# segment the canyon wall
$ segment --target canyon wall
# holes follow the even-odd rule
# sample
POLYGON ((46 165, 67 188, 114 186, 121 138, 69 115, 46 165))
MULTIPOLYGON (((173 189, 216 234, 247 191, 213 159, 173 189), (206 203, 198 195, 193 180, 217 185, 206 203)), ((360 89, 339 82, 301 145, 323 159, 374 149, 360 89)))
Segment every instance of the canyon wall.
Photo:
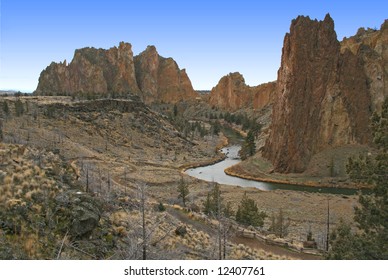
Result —
POLYGON ((171 58, 165 58, 160 56, 154 46, 148 46, 147 49, 134 58, 135 62, 136 76, 139 87, 141 91, 142 99, 147 103, 155 102, 157 101, 171 103, 175 103, 182 100, 193 99, 199 96, 194 90, 185 69, 180 70, 176 62, 171 58))
POLYGON ((224 110, 231 111, 247 108, 260 109, 271 103, 271 98, 272 98, 276 83, 272 82, 253 87, 246 85, 244 78, 240 73, 237 72, 231 73, 221 78, 217 85, 211 90, 210 97, 210 104, 224 110))
POLYGON ((144 52, 133 58, 132 46, 128 43, 121 42, 118 48, 114 47, 107 50, 103 49, 87 48, 76 50, 73 59, 68 65, 66 61, 62 63, 52 63, 41 73, 35 94, 40 95, 69 95, 86 94, 104 96, 130 93, 131 94, 139 95, 146 103, 157 102, 176 102, 180 100, 196 98, 198 95, 194 90, 188 77, 185 70, 180 70, 176 62, 171 58, 164 58, 158 55, 154 46, 148 47, 144 52))
POLYGON ((338 41, 334 28, 334 23, 329 14, 323 21, 312 20, 308 17, 301 16, 291 22, 290 32, 285 35, 281 61, 273 103, 273 109, 271 131, 263 150, 263 156, 267 158, 273 163, 275 171, 287 173, 292 172, 304 172, 312 156, 326 148, 350 144, 369 144, 371 140, 369 121, 373 109, 379 107, 383 98, 387 93, 385 79, 387 72, 386 63, 386 22, 379 31, 379 44, 368 44, 357 38, 345 40, 342 44, 338 41))

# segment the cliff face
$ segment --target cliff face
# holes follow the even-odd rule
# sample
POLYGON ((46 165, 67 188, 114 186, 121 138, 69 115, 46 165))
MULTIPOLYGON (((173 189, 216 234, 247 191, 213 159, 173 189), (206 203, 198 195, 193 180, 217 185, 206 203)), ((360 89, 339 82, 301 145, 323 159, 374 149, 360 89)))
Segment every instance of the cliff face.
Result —
POLYGON ((265 83, 254 87, 253 108, 256 109, 260 109, 264 107, 269 104, 272 104, 274 95, 276 90, 276 82, 268 82, 270 83, 265 83))
POLYGON ((135 57, 136 78, 141 91, 142 98, 147 103, 158 101, 172 103, 182 100, 195 98, 199 96, 194 90, 190 81, 184 69, 180 70, 176 62, 171 58, 164 58, 159 55, 154 46, 149 46, 147 49, 135 57))
POLYGON ((36 90, 36 94, 41 95, 60 95, 62 94, 69 95, 77 93, 123 93, 129 92, 134 93, 139 93, 139 89, 136 81, 132 49, 131 44, 121 42, 118 48, 115 47, 108 50, 91 48, 84 48, 75 51, 74 58, 68 66, 66 62, 57 64, 53 62, 41 73, 38 86, 36 90))
POLYGON ((197 97, 197 94, 193 89, 190 81, 185 71, 179 69, 175 61, 171 58, 163 58, 157 54, 155 47, 148 47, 147 50, 134 58, 131 45, 127 43, 121 42, 118 48, 115 47, 108 50, 91 48, 86 48, 75 51, 74 57, 70 64, 65 63, 53 63, 49 66, 41 73, 35 94, 40 95, 70 95, 82 93, 96 94, 125 93, 130 93, 140 95, 146 103, 158 101, 163 102, 175 102, 184 99, 197 97))
POLYGON ((271 130, 269 137, 263 150, 263 155, 272 161, 276 172, 303 172, 313 155, 326 148, 354 143, 366 144, 370 141, 369 120, 371 113, 371 105, 375 102, 370 92, 369 79, 365 69, 365 62, 362 55, 354 53, 344 46, 341 53, 341 46, 336 37, 333 20, 328 14, 323 21, 314 21, 306 17, 299 17, 291 22, 290 33, 285 35, 282 53, 281 66, 278 72, 277 88, 274 100, 271 130))
POLYGON ((221 78, 216 87, 213 88, 210 94, 210 104, 219 108, 230 111, 235 111, 242 108, 249 108, 260 109, 270 103, 272 94, 275 88, 275 84, 274 82, 261 85, 254 87, 247 86, 243 77, 239 72, 235 72, 221 78))
POLYGON ((380 111, 384 99, 388 94, 388 20, 386 20, 382 25, 380 30, 368 29, 360 28, 355 36, 349 38, 345 38, 341 43, 341 54, 349 50, 355 55, 361 59, 365 73, 368 79, 368 87, 372 101, 372 110, 380 111))

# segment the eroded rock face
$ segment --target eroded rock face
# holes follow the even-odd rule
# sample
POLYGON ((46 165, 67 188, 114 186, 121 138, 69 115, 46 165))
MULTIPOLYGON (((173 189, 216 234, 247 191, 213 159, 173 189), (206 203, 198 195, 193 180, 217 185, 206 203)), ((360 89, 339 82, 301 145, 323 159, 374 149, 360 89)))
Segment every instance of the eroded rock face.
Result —
POLYGON ((176 62, 171 58, 165 58, 160 56, 154 46, 148 46, 147 49, 135 57, 136 78, 141 91, 142 98, 147 103, 151 103, 157 101, 161 102, 174 103, 182 100, 195 99, 198 95, 193 88, 190 80, 186 73, 185 69, 180 70, 176 62))
POLYGON ((348 49, 342 51, 334 30, 334 22, 328 14, 323 21, 311 20, 310 18, 301 16, 292 21, 290 32, 285 35, 282 53, 281 67, 278 72, 277 88, 274 100, 271 130, 270 135, 263 150, 263 155, 272 161, 276 172, 303 172, 313 155, 322 150, 329 147, 355 143, 366 144, 370 142, 369 120, 373 102, 368 85, 368 77, 365 71, 363 58, 348 49))
POLYGON ((368 88, 371 96, 372 104, 372 110, 380 111, 385 97, 388 95, 388 20, 386 20, 381 26, 380 30, 360 28, 355 36, 349 38, 345 38, 341 43, 341 54, 349 50, 361 60, 364 68, 364 71, 368 79, 368 88))
POLYGON ((114 47, 108 50, 91 48, 84 48, 75 51, 74 58, 68 66, 66 62, 62 63, 53 63, 44 70, 42 72, 40 76, 36 94, 41 95, 70 95, 78 93, 89 93, 93 94, 110 93, 139 93, 140 91, 136 81, 132 49, 130 44, 121 42, 118 48, 114 47))
POLYGON ((188 77, 184 69, 181 71, 175 61, 171 58, 162 58, 157 52, 155 47, 151 46, 134 58, 131 45, 127 43, 121 42, 118 48, 114 47, 108 50, 91 48, 85 48, 75 51, 75 55, 71 63, 67 65, 66 61, 62 63, 52 63, 41 73, 38 86, 35 92, 38 95, 73 95, 85 93, 99 96, 130 93, 141 96, 146 103, 159 102, 165 102, 174 103, 181 100, 196 98, 198 95, 194 90, 188 77))
POLYGON ((268 82, 270 83, 265 83, 254 87, 253 108, 256 109, 260 109, 270 104, 272 104, 274 95, 276 90, 276 82, 268 82))
POLYGON ((275 82, 268 83, 253 87, 246 85, 243 77, 240 73, 236 72, 235 73, 231 73, 221 78, 216 87, 213 88, 210 94, 210 104, 227 111, 235 111, 242 108, 249 108, 260 109, 271 102, 271 97, 275 89, 275 82))

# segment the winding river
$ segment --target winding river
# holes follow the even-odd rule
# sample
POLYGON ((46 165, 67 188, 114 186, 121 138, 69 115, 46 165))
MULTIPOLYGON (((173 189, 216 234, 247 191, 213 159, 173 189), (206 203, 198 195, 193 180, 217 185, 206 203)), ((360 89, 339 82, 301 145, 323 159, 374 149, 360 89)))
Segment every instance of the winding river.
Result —
POLYGON ((186 170, 186 174, 199 179, 210 182, 216 182, 221 184, 245 187, 254 187, 264 191, 271 191, 279 189, 284 190, 300 191, 320 193, 326 193, 346 195, 354 195, 359 191, 355 189, 340 188, 318 187, 311 187, 285 184, 281 184, 262 182, 235 177, 225 174, 224 170, 229 167, 238 163, 242 160, 239 159, 238 152, 242 146, 238 145, 233 145, 224 148, 221 150, 226 156, 225 160, 222 161, 215 164, 186 170))

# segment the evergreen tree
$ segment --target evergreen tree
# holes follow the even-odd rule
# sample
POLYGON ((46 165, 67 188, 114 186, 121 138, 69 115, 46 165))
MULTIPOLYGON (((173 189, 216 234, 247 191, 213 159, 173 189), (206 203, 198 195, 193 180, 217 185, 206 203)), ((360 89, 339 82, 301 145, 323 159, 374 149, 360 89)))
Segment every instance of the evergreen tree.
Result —
POLYGON ((206 200, 204 202, 204 212, 206 215, 210 215, 212 212, 212 207, 211 196, 210 191, 208 194, 207 192, 206 200))
POLYGON ((10 112, 9 109, 9 107, 7 101, 4 101, 3 104, 2 108, 3 110, 4 115, 8 116, 10 112))
POLYGON ((223 208, 221 194, 220 186, 218 183, 214 183, 213 189, 207 194, 207 197, 204 203, 204 213, 207 215, 213 215, 217 217, 220 212, 223 208))
POLYGON ((239 152, 240 157, 244 160, 248 158, 249 156, 253 156, 255 154, 256 150, 255 143, 255 139, 254 132, 251 130, 250 130, 247 135, 240 151, 239 152))
POLYGON ((16 116, 20 116, 23 115, 24 111, 24 106, 21 100, 20 99, 17 99, 16 103, 15 101, 15 108, 16 116))
POLYGON ((219 121, 215 121, 213 124, 213 132, 216 136, 217 135, 221 132, 221 123, 220 125, 219 121))
POLYGON ((373 188, 370 194, 366 195, 359 195, 359 201, 360 207, 356 207, 354 219, 359 230, 357 233, 353 234, 348 225, 341 224, 332 235, 331 244, 332 247, 327 258, 340 259, 388 259, 388 99, 386 99, 383 105, 381 114, 374 113, 371 120, 372 124, 373 140, 378 152, 375 157, 367 156, 365 157, 361 156, 357 159, 349 159, 347 166, 347 171, 351 179, 360 182, 371 184, 373 188))
POLYGON ((3 141, 3 127, 2 120, 0 117, 0 142, 3 141))
POLYGON ((264 220, 267 216, 265 212, 263 211, 259 211, 258 207, 254 200, 247 197, 246 191, 240 203, 240 204, 236 213, 236 221, 241 224, 248 226, 263 226, 264 224, 264 220))
POLYGON ((182 200, 183 206, 186 207, 187 196, 189 195, 189 190, 188 186, 184 181, 182 176, 179 184, 178 187, 178 194, 179 192, 178 198, 181 198, 182 200))
POLYGON ((234 216, 234 211, 232 210, 232 206, 230 201, 228 201, 225 206, 223 210, 223 213, 226 218, 232 218, 230 217, 234 216))

